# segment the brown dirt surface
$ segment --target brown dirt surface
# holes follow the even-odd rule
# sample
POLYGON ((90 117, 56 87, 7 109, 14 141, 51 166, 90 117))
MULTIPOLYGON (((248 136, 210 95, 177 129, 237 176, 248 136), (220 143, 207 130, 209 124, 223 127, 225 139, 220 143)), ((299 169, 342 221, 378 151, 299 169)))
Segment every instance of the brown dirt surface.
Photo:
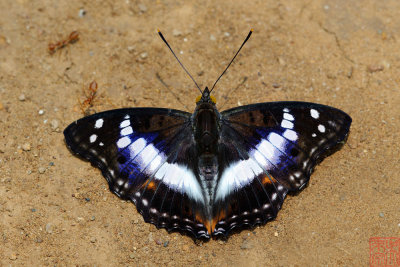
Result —
POLYGON ((322 266, 366 266, 369 262, 369 237, 400 237, 400 159, 399 154, 400 126, 400 1, 291 0, 239 1, 168 1, 154 0, 94 1, 2 0, 0 7, 0 266, 7 266, 189 266, 322 266), (157 35, 157 28, 161 29, 171 45, 202 87, 212 84, 232 57, 250 29, 255 28, 252 37, 215 90, 216 99, 227 108, 251 103, 284 100, 311 101, 340 108, 352 116, 353 120, 348 144, 317 167, 307 188, 296 196, 288 196, 276 220, 254 229, 238 232, 226 240, 219 239, 196 243, 188 236, 157 229, 144 221, 132 203, 122 201, 110 191, 99 170, 71 154, 65 145, 62 131, 70 123, 83 116, 79 103, 86 101, 82 88, 88 92, 90 81, 97 81, 98 90, 89 112, 97 112, 115 108, 149 106, 193 110, 198 92, 157 35), (47 44, 67 38, 73 30, 79 31, 80 39, 50 55, 47 44), (168 91, 157 77, 157 73, 168 86, 168 91), (87 13, 79 17, 81 9, 87 13))

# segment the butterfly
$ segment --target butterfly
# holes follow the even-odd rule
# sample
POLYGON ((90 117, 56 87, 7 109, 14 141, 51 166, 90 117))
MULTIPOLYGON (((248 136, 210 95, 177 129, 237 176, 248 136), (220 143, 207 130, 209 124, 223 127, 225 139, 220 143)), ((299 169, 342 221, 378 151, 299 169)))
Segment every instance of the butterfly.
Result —
MULTIPOLYGON (((66 144, 72 152, 89 161, 102 172, 108 183, 111 191, 121 198, 132 201, 146 222, 152 223, 157 227, 189 233, 195 238, 209 238, 213 236, 227 236, 234 230, 266 223, 276 217, 288 193, 301 191, 307 184, 315 166, 326 157, 341 148, 347 139, 352 119, 344 111, 321 104, 288 101, 261 103, 242 106, 219 112, 214 98, 211 94, 211 90, 206 87, 196 101, 196 107, 193 113, 165 108, 129 108, 106 111, 82 118, 69 125, 64 132, 66 144)), ((229 66, 253 31, 251 31, 224 72, 229 66)), ((160 36, 173 52, 160 32, 160 36)))

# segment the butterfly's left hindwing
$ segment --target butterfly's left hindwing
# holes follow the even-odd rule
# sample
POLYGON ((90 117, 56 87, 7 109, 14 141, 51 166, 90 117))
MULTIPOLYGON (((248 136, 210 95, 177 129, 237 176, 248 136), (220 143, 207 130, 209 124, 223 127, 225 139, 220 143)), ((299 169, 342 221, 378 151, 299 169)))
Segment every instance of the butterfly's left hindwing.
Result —
POLYGON ((189 160, 194 157, 193 153, 195 148, 190 120, 191 114, 175 110, 151 108, 137 108, 133 109, 124 109, 102 112, 79 120, 68 126, 64 132, 66 143, 73 152, 86 159, 101 170, 109 184, 110 190, 122 198, 132 200, 146 221, 169 230, 177 229, 190 232, 196 237, 210 237, 201 219, 205 217, 205 205, 202 191, 197 178, 193 161, 189 160))

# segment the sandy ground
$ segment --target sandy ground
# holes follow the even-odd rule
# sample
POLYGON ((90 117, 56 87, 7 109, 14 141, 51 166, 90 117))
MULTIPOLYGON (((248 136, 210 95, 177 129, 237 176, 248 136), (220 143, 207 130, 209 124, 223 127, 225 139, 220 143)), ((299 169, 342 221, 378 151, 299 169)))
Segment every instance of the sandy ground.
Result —
POLYGON ((329 265, 364 266, 369 265, 369 237, 400 237, 400 159, 399 155, 400 121, 400 4, 398 0, 376 1, 305 1, 291 0, 271 1, 176 1, 56 1, 2 0, 0 7, 0 266, 36 265, 119 266, 191 265, 198 266, 311 266, 329 265), (195 243, 190 237, 175 233, 168 233, 144 222, 132 203, 123 202, 109 191, 107 183, 98 170, 72 155, 65 146, 62 131, 68 124, 83 116, 78 100, 86 100, 82 88, 86 90, 93 79, 99 86, 92 110, 97 112, 114 108, 148 106, 193 110, 198 92, 157 35, 157 27, 161 30, 202 87, 213 84, 251 28, 255 31, 235 63, 217 86, 215 94, 223 109, 249 103, 283 100, 310 101, 334 106, 351 114, 353 122, 348 142, 343 149, 327 159, 316 169, 307 188, 297 196, 289 196, 276 220, 260 227, 232 235, 229 239, 195 243), (80 40, 51 55, 47 51, 48 43, 64 39, 74 30, 80 31, 80 40), (157 77, 157 73, 170 89, 166 89, 157 77), (79 16, 80 9, 86 10, 85 16, 79 16))

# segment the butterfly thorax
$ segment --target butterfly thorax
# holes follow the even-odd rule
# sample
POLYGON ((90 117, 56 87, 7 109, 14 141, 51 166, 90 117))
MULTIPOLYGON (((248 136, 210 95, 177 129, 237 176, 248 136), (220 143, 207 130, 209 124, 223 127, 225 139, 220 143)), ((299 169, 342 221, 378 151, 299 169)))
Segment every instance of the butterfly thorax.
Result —
POLYGON ((197 103, 196 109, 193 115, 192 119, 192 123, 194 131, 194 136, 196 143, 199 156, 208 154, 216 155, 217 151, 217 147, 219 136, 219 114, 215 106, 215 102, 212 101, 208 88, 206 87, 200 99, 197 103))

